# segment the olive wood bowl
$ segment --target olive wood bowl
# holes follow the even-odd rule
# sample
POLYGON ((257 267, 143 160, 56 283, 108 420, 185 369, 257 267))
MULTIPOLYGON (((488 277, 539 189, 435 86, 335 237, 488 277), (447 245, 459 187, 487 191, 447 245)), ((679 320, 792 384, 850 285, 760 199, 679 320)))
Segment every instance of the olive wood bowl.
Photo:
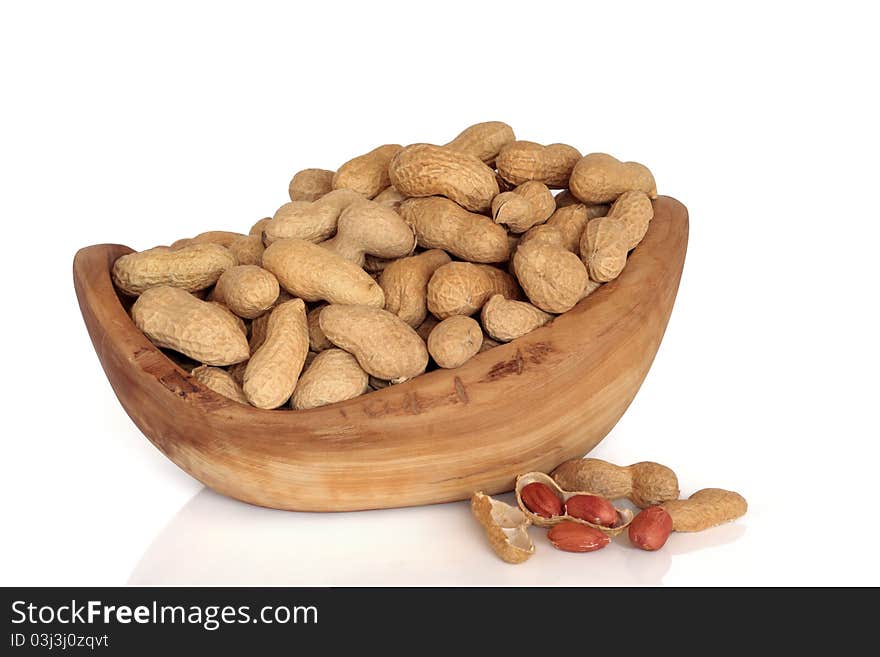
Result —
POLYGON ((642 243, 631 253, 624 272, 551 323, 512 342, 483 352, 457 369, 432 371, 409 381, 339 403, 310 410, 263 410, 236 403, 205 388, 152 344, 133 324, 110 279, 112 263, 131 248, 107 244, 83 248, 74 257, 73 274, 79 305, 97 355, 117 397, 135 424, 162 453, 199 481, 222 494, 260 506, 299 511, 347 511, 438 503, 468 498, 476 489, 492 494, 513 489, 515 476, 530 471, 549 471, 562 462, 590 451, 616 424, 638 391, 661 342, 675 299, 685 257, 689 217, 685 206, 669 196, 655 200, 655 216, 642 243))

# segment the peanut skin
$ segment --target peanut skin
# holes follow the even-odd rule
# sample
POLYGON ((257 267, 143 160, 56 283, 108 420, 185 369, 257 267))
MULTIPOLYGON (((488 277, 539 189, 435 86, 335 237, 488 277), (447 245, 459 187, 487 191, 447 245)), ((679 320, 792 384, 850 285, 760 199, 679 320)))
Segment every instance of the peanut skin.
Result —
POLYGON ((562 464, 552 472, 553 479, 564 489, 584 491, 610 499, 627 498, 641 508, 658 505, 664 502, 677 499, 679 495, 678 481, 674 472, 668 467, 652 462, 641 462, 624 467, 615 465, 599 459, 587 458, 570 460, 562 464))
POLYGON ((675 531, 688 532, 701 531, 736 519, 744 515, 747 511, 748 506, 746 500, 736 492, 713 488, 709 488, 698 491, 685 500, 671 500, 662 504, 662 508, 668 513, 672 520, 672 526, 675 531))
POLYGON ((401 150, 391 162, 389 169, 391 183, 402 194, 410 197, 445 196, 470 211, 481 212, 489 209, 492 199, 500 192, 493 171, 474 155, 428 144, 415 144, 401 150))
POLYGON ((662 548, 673 530, 672 518, 662 506, 653 506, 645 509, 635 516, 628 530, 629 539, 633 545, 647 551, 654 551, 662 548))

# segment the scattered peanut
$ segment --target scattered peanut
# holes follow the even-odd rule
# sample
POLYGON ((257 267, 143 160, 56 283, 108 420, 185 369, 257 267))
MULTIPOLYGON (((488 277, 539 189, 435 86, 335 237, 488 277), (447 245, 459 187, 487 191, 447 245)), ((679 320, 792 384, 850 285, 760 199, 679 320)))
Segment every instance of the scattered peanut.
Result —
POLYGON ((295 299, 275 307, 269 316, 265 338, 262 344, 251 357, 244 375, 243 390, 249 402, 258 408, 269 409, 278 408, 287 402, 295 388, 309 349, 308 332, 305 310, 305 305, 301 299, 295 299))
POLYGON ((546 313, 527 302, 506 299, 503 295, 495 294, 488 300, 481 310, 481 321, 484 328, 491 337, 501 342, 508 342, 524 335, 552 320, 553 315, 546 313))
POLYGON ((557 467, 552 474, 554 480, 564 489, 586 491, 610 499, 627 498, 636 505, 642 508, 653 506, 678 498, 679 494, 678 480, 674 472, 668 467, 652 462, 642 462, 624 467, 619 466, 597 459, 588 458, 570 460, 557 467))
POLYGON ((548 187, 541 182, 530 181, 520 185, 510 192, 502 192, 493 199, 491 208, 493 219, 498 223, 507 225, 508 229, 516 234, 524 232, 533 226, 547 221, 556 208, 554 198, 548 187))
POLYGON ((606 203, 612 202, 625 192, 634 190, 643 192, 653 199, 657 196, 656 186, 653 175, 645 166, 635 162, 622 162, 608 154, 600 153, 592 153, 577 161, 571 172, 569 183, 571 193, 582 202, 587 204, 606 203))
POLYGON ((443 250, 433 249, 423 253, 393 261, 382 272, 378 281, 385 295, 385 309, 398 316, 415 329, 423 323, 427 314, 427 285, 434 272, 441 266, 451 262, 449 257, 443 250))
POLYGON ((409 197, 445 196, 470 211, 483 211, 489 208, 492 200, 499 192, 494 172, 479 159, 470 154, 428 144, 415 144, 400 151, 391 162, 389 169, 391 183, 401 193, 409 197))
POLYGON ((368 389, 368 375, 360 366, 354 356, 340 349, 330 348, 318 354, 299 379, 291 399, 291 404, 294 409, 310 409, 357 397, 368 389))
POLYGON ((538 181, 552 188, 564 188, 568 186, 570 176, 575 165, 581 158, 580 151, 565 144, 551 144, 546 146, 528 141, 515 141, 503 146, 496 160, 499 175, 507 181, 516 185, 520 185, 528 181, 538 181))
POLYGON ((629 528, 629 538, 631 543, 642 550, 653 551, 662 548, 673 530, 673 524, 671 516, 660 506, 652 506, 641 511, 633 520, 629 528))
POLYGON ((577 494, 567 499, 565 503, 565 513, 572 517, 581 519, 593 524, 610 527, 617 523, 618 515, 616 508, 607 500, 601 496, 593 495, 577 494))
POLYGON ((176 249, 165 247, 159 247, 122 256, 113 264, 112 275, 114 284, 125 293, 134 296, 154 287, 163 286, 175 287, 190 292, 206 289, 215 283, 223 272, 236 264, 235 259, 228 249, 218 244, 210 243, 197 243, 176 249))
POLYGON ((294 175, 289 184, 289 196, 292 201, 306 201, 308 202, 316 200, 327 194, 333 189, 332 184, 334 176, 334 172, 329 170, 314 168, 308 168, 300 171, 294 175))
POLYGON ((380 308, 384 306, 384 295, 380 286, 361 268, 338 255, 318 245, 300 239, 286 239, 271 244, 263 254, 263 267, 274 274, 281 286, 294 296, 310 302, 323 300, 330 303, 363 304, 380 308))
POLYGON ((507 273, 493 266, 459 262, 451 262, 438 268, 429 280, 427 290, 427 307, 433 315, 441 320, 454 315, 471 315, 479 311, 489 298, 495 294, 500 294, 507 298, 515 299, 519 297, 519 290, 515 280, 507 273))
POLYGON ((441 368, 458 368, 479 352, 482 342, 483 334, 479 324, 473 318, 457 315, 443 320, 431 331, 427 343, 428 352, 441 368))
POLYGON ((333 178, 332 185, 334 189, 350 189, 368 198, 373 198, 392 183, 389 178, 389 162, 402 150, 402 146, 395 144, 387 144, 379 147, 365 154, 348 161, 340 167, 333 178))
POLYGON ((274 304, 279 294, 279 285, 275 276, 266 270, 254 265, 239 265, 228 269, 220 276, 213 291, 213 300, 223 303, 235 314, 246 319, 253 319, 262 314, 274 304))
POLYGON ((231 314, 223 308, 210 302, 201 301, 183 289, 165 286, 146 289, 133 304, 131 314, 135 325, 157 346, 176 350, 202 363, 210 365, 230 365, 247 359, 249 355, 247 339, 231 314))
POLYGON ((328 339, 338 347, 353 354, 362 368, 372 376, 397 383, 411 378, 424 372, 428 361, 428 353, 424 342, 412 328, 395 315, 383 309, 361 305, 351 305, 331 304, 323 309, 319 319, 320 327, 328 339))
POLYGON ((586 525, 565 521, 554 526, 548 531, 547 536, 552 545, 558 549, 571 552, 589 552, 598 550, 607 546, 611 540, 609 536, 597 529, 586 525))
POLYGON ((442 249, 455 256, 470 262, 485 263, 505 262, 509 257, 510 249, 506 229, 485 216, 468 212, 452 201, 441 197, 429 197, 408 199, 401 204, 399 210, 401 215, 414 231, 420 247, 428 249, 442 249))
POLYGON ((240 385, 229 372, 220 368, 203 365, 192 370, 191 374, 199 382, 215 392, 229 399, 246 405, 249 403, 240 385))
POLYGON ((736 492, 713 488, 709 488, 698 491, 685 500, 676 499, 664 502, 661 506, 671 516, 673 531, 688 532, 701 531, 736 519, 744 515, 748 507, 746 500, 736 492))

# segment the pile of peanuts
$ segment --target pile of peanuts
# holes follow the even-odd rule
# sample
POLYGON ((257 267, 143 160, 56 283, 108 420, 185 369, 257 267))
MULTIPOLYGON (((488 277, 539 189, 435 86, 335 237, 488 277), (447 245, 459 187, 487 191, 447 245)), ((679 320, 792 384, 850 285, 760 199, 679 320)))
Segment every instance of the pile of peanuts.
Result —
POLYGON ((629 253, 643 238, 653 215, 654 179, 647 167, 599 153, 584 155, 571 146, 517 140, 511 127, 498 121, 471 126, 447 144, 382 145, 341 165, 338 170, 306 169, 295 174, 289 185, 290 201, 243 233, 214 231, 118 258, 111 273, 118 291, 135 299, 130 311, 137 328, 207 387, 235 401, 264 409, 309 409, 350 399, 366 392, 411 379, 433 367, 458 368, 478 353, 540 328, 621 273, 629 253))
POLYGON ((572 552, 590 552, 602 549, 611 543, 612 538, 626 531, 632 545, 643 550, 656 551, 663 547, 672 531, 689 532, 701 531, 741 517, 747 510, 747 501, 736 492, 715 488, 701 489, 686 499, 679 499, 679 484, 675 472, 667 466, 647 461, 625 466, 618 466, 599 459, 587 458, 568 461, 562 464, 549 476, 540 472, 527 473, 517 478, 515 489, 518 509, 478 492, 471 499, 472 511, 485 530, 493 548, 502 559, 511 563, 521 563, 535 551, 526 531, 531 524, 549 528, 547 538, 556 549, 572 552), (634 515, 631 509, 613 506, 611 500, 626 499, 641 510, 634 515))

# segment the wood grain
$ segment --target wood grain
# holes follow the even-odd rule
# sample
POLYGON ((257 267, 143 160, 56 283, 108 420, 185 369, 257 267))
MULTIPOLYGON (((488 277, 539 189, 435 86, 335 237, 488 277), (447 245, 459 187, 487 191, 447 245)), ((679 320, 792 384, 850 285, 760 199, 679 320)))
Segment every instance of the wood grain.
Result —
POLYGON ((688 218, 685 206, 667 196, 655 200, 655 215, 644 241, 635 249, 622 275, 552 322, 515 341, 484 352, 456 370, 441 370, 341 403, 306 411, 262 410, 235 403, 204 387, 157 349, 134 327, 113 287, 109 273, 114 260, 131 249, 118 245, 96 245, 79 250, 74 259, 74 282, 82 314, 99 359, 116 394, 129 416, 157 448, 192 476, 222 494, 261 506, 302 511, 344 511, 437 503, 468 498, 477 488, 491 494, 513 489, 515 475, 531 471, 549 471, 563 461, 587 453, 612 429, 636 394, 659 347, 676 295, 687 247, 688 218))

